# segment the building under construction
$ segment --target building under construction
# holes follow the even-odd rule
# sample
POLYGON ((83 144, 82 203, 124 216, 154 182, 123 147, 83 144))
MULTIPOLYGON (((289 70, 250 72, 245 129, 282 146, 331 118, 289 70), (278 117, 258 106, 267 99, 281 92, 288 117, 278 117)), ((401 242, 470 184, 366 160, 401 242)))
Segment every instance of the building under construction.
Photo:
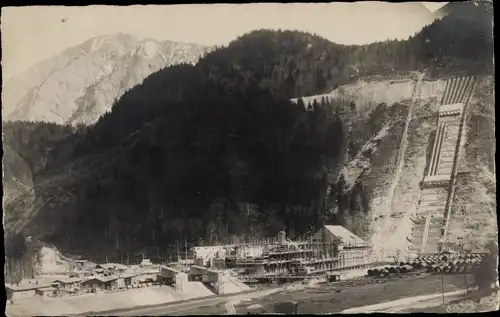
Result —
POLYGON ((235 271, 240 277, 252 280, 269 280, 275 278, 292 278, 322 275, 331 272, 365 268, 370 264, 370 246, 360 238, 341 226, 325 226, 314 234, 306 241, 292 241, 286 237, 284 232, 280 232, 276 239, 263 241, 256 241, 252 243, 217 246, 195 247, 193 251, 196 264, 221 269, 235 271))

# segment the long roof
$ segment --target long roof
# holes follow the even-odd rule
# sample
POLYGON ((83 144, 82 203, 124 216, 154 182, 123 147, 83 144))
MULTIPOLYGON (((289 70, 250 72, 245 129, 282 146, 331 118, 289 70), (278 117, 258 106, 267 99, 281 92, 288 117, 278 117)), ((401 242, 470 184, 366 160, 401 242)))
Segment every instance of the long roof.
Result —
POLYGON ((99 264, 96 266, 102 267, 104 269, 116 269, 123 270, 127 269, 127 266, 119 263, 102 263, 104 264, 99 264))
POLYGON ((362 239, 343 227, 338 225, 325 225, 325 229, 340 240, 342 244, 355 246, 353 245, 366 245, 366 242, 362 239))
POLYGON ((46 291, 56 291, 57 289, 53 287, 43 287, 45 288, 41 288, 37 289, 37 290, 45 292, 46 291))
POLYGON ((77 283, 82 281, 82 279, 77 277, 71 277, 69 278, 57 279, 53 281, 53 283, 57 282, 61 282, 65 284, 77 283))
POLYGON ((52 285, 48 284, 29 284, 21 285, 5 284, 5 287, 12 290, 13 291, 25 291, 38 289, 50 287, 52 285))
POLYGON ((83 282, 84 283, 86 283, 92 280, 97 280, 104 283, 116 280, 120 277, 116 276, 111 276, 105 277, 97 276, 93 276, 83 282))

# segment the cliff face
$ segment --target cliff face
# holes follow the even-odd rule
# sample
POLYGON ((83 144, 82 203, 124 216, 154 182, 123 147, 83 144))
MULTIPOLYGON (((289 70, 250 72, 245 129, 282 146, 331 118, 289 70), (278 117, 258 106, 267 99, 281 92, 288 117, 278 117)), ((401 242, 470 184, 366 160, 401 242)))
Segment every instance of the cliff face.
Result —
POLYGON ((2 114, 4 120, 45 121, 63 124, 68 123, 75 124, 79 123, 92 124, 104 113, 110 111, 114 101, 151 74, 167 66, 183 63, 193 64, 210 49, 194 44, 187 44, 168 41, 162 42, 151 40, 140 41, 129 35, 118 34, 111 36, 102 36, 91 39, 56 56, 32 67, 26 72, 7 81, 4 86, 2 114))

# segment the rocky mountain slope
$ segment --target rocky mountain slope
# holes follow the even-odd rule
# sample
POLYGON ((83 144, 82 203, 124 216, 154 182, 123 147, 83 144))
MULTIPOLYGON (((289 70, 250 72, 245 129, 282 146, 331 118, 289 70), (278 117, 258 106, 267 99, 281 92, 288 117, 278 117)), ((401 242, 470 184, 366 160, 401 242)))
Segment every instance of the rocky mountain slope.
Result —
POLYGON ((451 15, 460 16, 464 18, 470 18, 471 5, 476 9, 484 10, 492 12, 493 8, 493 1, 484 0, 486 1, 478 0, 472 0, 474 1, 460 2, 450 2, 445 5, 433 13, 436 18, 442 18, 447 15, 451 15))
MULTIPOLYGON (((336 99, 356 101, 358 113, 345 113, 342 120, 351 122, 349 137, 361 141, 359 148, 343 165, 336 181, 337 193, 339 188, 343 190, 342 196, 355 200, 348 207, 351 215, 342 215, 346 226, 372 242, 374 256, 384 259, 398 256, 402 260, 408 251, 405 237, 410 235, 412 228, 412 218, 415 214, 421 197, 420 184, 428 167, 432 134, 436 129, 436 115, 446 84, 444 80, 427 77, 419 83, 414 76, 396 84, 391 80, 367 83, 362 81, 340 87, 328 94, 309 97, 305 100, 336 99), (371 120, 376 112, 385 112, 385 120, 371 120), (370 130, 372 137, 363 139, 363 130, 370 130), (407 120, 408 127, 405 131, 403 122, 407 120), (412 114, 407 113, 412 106, 412 114)), ((487 242, 497 238, 496 212, 496 189, 494 157, 495 141, 494 133, 495 127, 492 76, 481 76, 472 96, 465 114, 467 130, 464 151, 459 157, 457 193, 453 202, 451 217, 451 228, 447 240, 449 248, 465 244, 475 249, 483 249, 487 242)))
POLYGON ((114 101, 151 74, 165 67, 181 63, 193 64, 210 49, 199 45, 165 41, 161 42, 150 39, 141 41, 129 35, 123 34, 95 37, 77 46, 66 50, 60 54, 33 66, 26 72, 7 81, 3 87, 2 114, 4 120, 47 121, 61 124, 72 123, 92 124, 104 113, 110 111, 114 101))

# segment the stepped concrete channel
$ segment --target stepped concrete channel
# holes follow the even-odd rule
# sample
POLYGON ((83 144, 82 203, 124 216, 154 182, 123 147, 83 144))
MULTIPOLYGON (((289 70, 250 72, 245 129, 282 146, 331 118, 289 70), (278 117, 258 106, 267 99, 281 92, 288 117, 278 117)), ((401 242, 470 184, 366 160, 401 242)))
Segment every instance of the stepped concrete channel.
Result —
POLYGON ((417 212, 413 219, 413 226, 411 234, 407 239, 409 243, 407 251, 411 254, 426 254, 439 252, 447 237, 452 202, 454 198, 456 167, 461 151, 465 142, 465 135, 463 126, 465 121, 466 106, 475 88, 477 80, 476 76, 461 76, 447 79, 446 86, 439 109, 435 136, 427 171, 420 185, 420 195, 417 212))

